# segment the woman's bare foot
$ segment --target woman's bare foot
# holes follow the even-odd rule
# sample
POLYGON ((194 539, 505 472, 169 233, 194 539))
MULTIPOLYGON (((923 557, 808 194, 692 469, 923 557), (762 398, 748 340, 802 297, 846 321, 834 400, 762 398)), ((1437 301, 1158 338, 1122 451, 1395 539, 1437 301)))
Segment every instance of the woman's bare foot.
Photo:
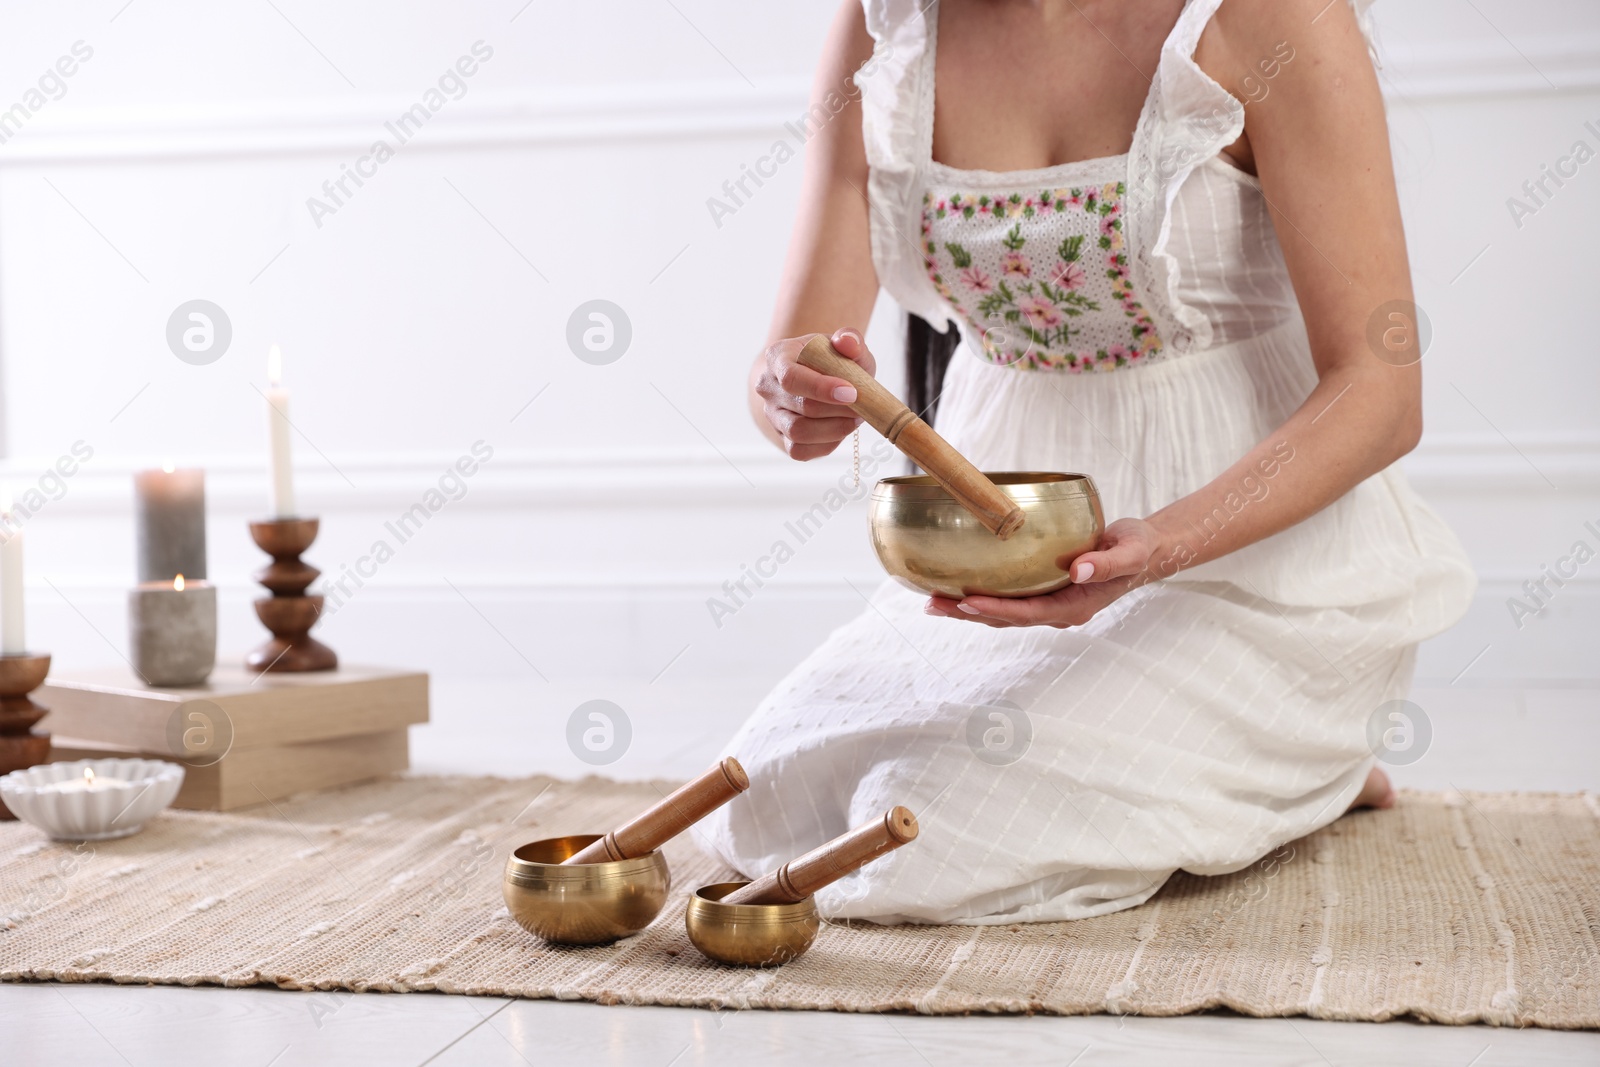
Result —
POLYGON ((1362 789, 1346 811, 1351 811, 1362 808, 1385 809, 1393 807, 1396 801, 1396 792, 1387 775, 1380 769, 1374 767, 1370 772, 1362 789))

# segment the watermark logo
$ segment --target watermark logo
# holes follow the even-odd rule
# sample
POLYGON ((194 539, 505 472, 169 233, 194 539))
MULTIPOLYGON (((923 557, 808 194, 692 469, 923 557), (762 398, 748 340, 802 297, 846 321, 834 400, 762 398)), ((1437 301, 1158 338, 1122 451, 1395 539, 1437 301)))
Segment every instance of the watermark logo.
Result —
POLYGON ((337 1014, 356 994, 335 991, 313 994, 305 1002, 318 1031, 324 1027, 324 1020, 337 1014))
POLYGON ((565 729, 568 747, 577 758, 592 766, 603 766, 616 762, 626 753, 631 744, 632 732, 631 721, 623 709, 611 701, 596 699, 580 704, 570 715, 565 729))
POLYGON ((341 563, 336 576, 331 570, 322 574, 322 591, 325 598, 321 618, 330 618, 351 601, 407 543, 420 533, 425 523, 449 505, 464 498, 469 489, 469 481, 494 455, 494 447, 480 438, 433 482, 410 507, 382 525, 384 536, 374 538, 366 553, 356 558, 354 564, 341 563))
POLYGON ((583 362, 593 365, 607 365, 620 359, 628 349, 632 335, 631 320, 620 306, 608 300, 594 299, 579 305, 572 313, 567 323, 566 338, 570 349, 583 362))
POLYGON ((81 39, 70 47, 70 55, 62 54, 52 67, 47 67, 37 79, 35 85, 29 86, 8 109, 0 102, 0 144, 4 144, 19 133, 29 120, 53 101, 58 101, 66 95, 69 87, 66 80, 76 74, 82 65, 93 57, 94 49, 81 39))
POLYGON ((982 346, 997 364, 1008 365, 1021 361, 1033 353, 1035 343, 1033 337, 1019 327, 1008 324, 1002 324, 985 329, 982 334, 982 346))
POLYGON ((166 731, 167 751, 177 760, 190 768, 208 767, 221 761, 230 752, 234 737, 233 725, 226 711, 214 702, 202 699, 194 699, 181 702, 169 716, 166 731))
MULTIPOLYGON (((1577 138, 1566 154, 1556 158, 1554 164, 1540 164, 1539 175, 1521 184, 1522 197, 1514 196, 1506 198, 1506 206, 1515 228, 1519 230, 1525 225, 1524 220, 1536 214, 1547 205, 1567 182, 1578 177, 1581 168, 1596 156, 1596 149, 1585 138, 1577 138)), ((1592 120, 1584 121, 1584 130, 1600 144, 1600 127, 1592 120)))
POLYGON ((782 123, 786 136, 773 141, 767 152, 755 158, 753 164, 741 162, 739 175, 722 182, 721 196, 707 197, 706 205, 711 221, 720 231, 725 219, 734 215, 752 200, 762 187, 778 175, 780 168, 799 155, 810 141, 861 96, 863 83, 874 75, 880 67, 894 56, 891 42, 886 39, 877 42, 872 56, 852 75, 811 102, 807 110, 794 120, 782 123))
POLYGON ((877 468, 894 455, 894 448, 886 440, 879 438, 861 458, 858 483, 851 472, 844 473, 808 509, 784 524, 784 536, 774 541, 768 553, 756 558, 754 564, 741 564, 740 574, 722 584, 722 596, 713 595, 705 601, 714 627, 721 629, 727 619, 737 614, 769 580, 774 579, 785 564, 796 557, 798 550, 814 538, 833 515, 837 514, 849 504, 866 496, 877 468))
POLYGON ((1277 43, 1272 54, 1259 60, 1253 69, 1246 72, 1240 82, 1245 105, 1261 102, 1269 96, 1271 87, 1268 83, 1282 72, 1282 68, 1294 60, 1296 52, 1286 39, 1277 43))
POLYGON ((1557 558, 1553 564, 1541 564, 1541 575, 1523 582, 1522 591, 1527 599, 1515 596, 1509 597, 1506 603, 1516 628, 1522 630, 1528 617, 1542 614, 1556 593, 1569 582, 1579 577, 1580 569, 1598 555, 1595 545, 1600 545, 1600 525, 1593 521, 1584 523, 1585 533, 1594 538, 1594 545, 1585 539, 1575 540, 1567 554, 1557 558))
POLYGON ((226 352, 232 340, 231 322, 225 311, 213 301, 198 299, 182 303, 171 313, 166 326, 166 337, 169 348, 180 360, 191 365, 202 366, 217 362, 226 352))
POLYGON ((419 99, 393 119, 384 123, 384 134, 373 141, 366 152, 349 163, 340 163, 340 174, 322 182, 321 196, 307 197, 306 206, 310 217, 316 228, 321 230, 325 217, 337 214, 367 182, 378 177, 380 167, 395 157, 399 150, 422 132, 426 124, 450 102, 462 99, 469 91, 468 81, 494 56, 494 49, 481 39, 471 44, 470 53, 459 56, 454 65, 441 72, 433 85, 424 90, 419 99))
POLYGON ((50 503, 64 498, 69 489, 68 481, 94 454, 94 448, 81 439, 71 446, 70 452, 60 456, 54 465, 45 469, 34 485, 18 490, 8 506, 0 501, 0 540, 8 539, 30 519, 50 503))
POLYGON ((977 759, 989 765, 1000 767, 1010 766, 1021 759, 1031 746, 1033 735, 1031 717, 1015 703, 1005 698, 987 704, 975 706, 967 716, 965 734, 968 747, 977 759))
POLYGON ((1392 300, 1381 305, 1373 311, 1367 323, 1366 338, 1370 349, 1379 360, 1392 366, 1403 367, 1419 363, 1431 345, 1431 323, 1425 311, 1413 302, 1405 300, 1392 300))
POLYGON ((1405 766, 1418 762, 1431 745, 1432 731, 1430 719, 1420 706, 1410 700, 1396 699, 1380 704, 1369 717, 1366 728, 1366 737, 1369 748, 1380 762, 1393 766, 1405 766))
MULTIPOLYGON (((96 850, 87 842, 79 842, 69 851, 63 850, 58 853, 54 870, 34 881, 26 896, 17 904, 0 911, 0 918, 14 923, 27 919, 44 908, 63 899, 68 895, 69 885, 75 877, 96 855, 96 850)), ((6 924, 0 921, 0 929, 6 924)))

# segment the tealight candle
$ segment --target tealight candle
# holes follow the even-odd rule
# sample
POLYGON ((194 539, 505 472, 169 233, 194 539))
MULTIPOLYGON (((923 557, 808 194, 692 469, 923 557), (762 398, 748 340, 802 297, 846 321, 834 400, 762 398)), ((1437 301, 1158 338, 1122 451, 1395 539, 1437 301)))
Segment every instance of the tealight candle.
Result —
POLYGON ((126 779, 112 775, 101 775, 97 776, 92 766, 85 766, 83 776, 78 778, 71 778, 41 786, 40 792, 66 793, 83 792, 106 792, 121 789, 127 784, 126 779))
POLYGON ((150 818, 167 808, 177 796, 184 779, 184 767, 167 761, 139 758, 127 758, 42 764, 0 776, 0 799, 20 819, 43 830, 57 840, 103 840, 123 837, 139 831, 150 818))
POLYGON ((180 574, 169 582, 144 582, 129 593, 129 627, 133 667, 147 685, 176 687, 198 685, 210 675, 215 663, 217 627, 216 588, 203 581, 190 581, 180 574))

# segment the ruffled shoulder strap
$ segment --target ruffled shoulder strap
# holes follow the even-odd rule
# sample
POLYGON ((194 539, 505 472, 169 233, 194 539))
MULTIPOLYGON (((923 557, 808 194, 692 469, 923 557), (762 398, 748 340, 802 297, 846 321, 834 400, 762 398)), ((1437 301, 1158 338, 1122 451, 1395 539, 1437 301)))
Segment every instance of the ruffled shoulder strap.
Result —
MULTIPOLYGON (((1167 250, 1170 237, 1172 205, 1183 182, 1200 165, 1238 139, 1244 128, 1245 106, 1201 69, 1193 59, 1200 37, 1223 0, 1189 0, 1164 45, 1130 151, 1128 205, 1125 220, 1136 284, 1155 297, 1151 311, 1160 335, 1179 353, 1210 346, 1212 330, 1204 313, 1178 301, 1179 263, 1167 250)), ((1349 0, 1371 49, 1370 0, 1349 0)))
POLYGON ((874 42, 873 56, 854 77, 862 98, 866 146, 870 165, 907 165, 914 160, 917 107, 930 87, 923 85, 923 63, 929 43, 931 4, 927 10, 913 0, 862 0, 866 26, 874 42))
POLYGON ((1355 15, 1358 26, 1367 42, 1369 50, 1375 65, 1381 68, 1381 61, 1378 51, 1370 9, 1375 0, 1349 0, 1350 4, 1355 15))
POLYGON ((872 254, 880 282, 905 309, 937 324, 948 315, 924 271, 922 253, 917 244, 916 204, 920 202, 919 178, 927 152, 924 116, 931 115, 932 65, 927 61, 938 9, 936 0, 862 0, 866 26, 874 41, 874 54, 854 77, 861 96, 864 145, 870 170, 868 191, 872 254))

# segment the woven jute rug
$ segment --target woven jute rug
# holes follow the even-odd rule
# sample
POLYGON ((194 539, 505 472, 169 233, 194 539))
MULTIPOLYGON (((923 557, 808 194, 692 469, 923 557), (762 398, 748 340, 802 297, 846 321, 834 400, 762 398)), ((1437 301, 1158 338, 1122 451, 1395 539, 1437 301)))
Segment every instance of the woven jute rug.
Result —
POLYGON ((694 887, 729 877, 687 834, 666 849, 674 876, 673 899, 645 933, 605 947, 569 948, 546 945, 511 922, 501 898, 501 869, 509 850, 537 837, 604 830, 658 799, 669 783, 401 777, 225 814, 172 811, 127 840, 78 845, 53 843, 27 825, 0 823, 0 979, 440 992, 677 1005, 870 1011, 1181 1014, 1220 1006, 1253 1015, 1377 1021, 1408 1014, 1437 1022, 1600 1028, 1600 803, 1592 796, 1403 793, 1395 810, 1354 814, 1234 875, 1208 878, 1179 874, 1144 906, 1092 920, 993 927, 829 925, 807 955, 779 969, 745 970, 710 963, 689 944, 683 925, 684 898, 694 887))

